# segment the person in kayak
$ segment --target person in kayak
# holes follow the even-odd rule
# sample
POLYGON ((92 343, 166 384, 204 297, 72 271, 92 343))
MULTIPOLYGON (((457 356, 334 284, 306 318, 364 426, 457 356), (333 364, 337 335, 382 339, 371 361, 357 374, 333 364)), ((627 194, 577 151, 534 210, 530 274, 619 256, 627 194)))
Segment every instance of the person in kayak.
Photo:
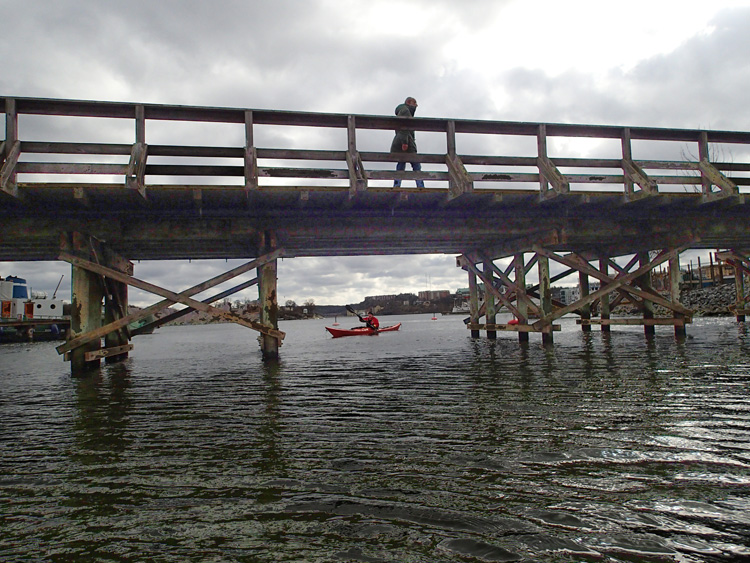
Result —
POLYGON ((379 322, 377 318, 373 315, 371 310, 364 316, 359 319, 366 324, 370 328, 377 331, 379 327, 379 322))
MULTIPOLYGON (((406 129, 397 130, 390 149, 391 153, 417 153, 417 146, 415 140, 415 131, 406 129)), ((407 97, 404 103, 397 106, 394 113, 399 117, 413 117, 417 107, 417 101, 412 97, 407 97)), ((399 161, 396 167, 396 171, 404 171, 406 167, 406 161, 399 161)), ((417 162, 411 162, 411 166, 414 171, 421 171, 421 163, 417 162)), ((416 184, 418 188, 424 188, 424 180, 416 180, 416 184)), ((394 181, 394 187, 400 187, 402 181, 398 179, 394 181)))

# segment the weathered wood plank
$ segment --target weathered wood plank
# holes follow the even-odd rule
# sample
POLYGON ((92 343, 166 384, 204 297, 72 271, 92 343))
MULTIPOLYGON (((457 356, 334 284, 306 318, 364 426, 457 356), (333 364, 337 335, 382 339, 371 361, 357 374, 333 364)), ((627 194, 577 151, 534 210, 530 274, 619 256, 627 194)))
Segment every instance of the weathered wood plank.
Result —
POLYGON ((518 332, 529 333, 534 332, 543 333, 556 332, 561 331, 561 325, 550 325, 540 328, 535 327, 535 325, 523 324, 493 324, 467 323, 466 327, 471 330, 482 331, 495 331, 518 332))
POLYGON ((48 162, 19 162, 17 168, 18 172, 23 173, 46 174, 69 174, 92 175, 117 175, 126 176, 128 169, 128 164, 96 163, 70 163, 48 162))
POLYGON ((133 344, 128 344, 124 345, 100 349, 93 351, 84 352, 85 361, 88 362, 100 359, 123 354, 130 351, 134 348, 133 344))
POLYGON ((615 325, 638 326, 666 326, 670 325, 679 326, 683 326, 692 322, 692 317, 658 318, 628 318, 592 319, 576 319, 578 325, 615 325))

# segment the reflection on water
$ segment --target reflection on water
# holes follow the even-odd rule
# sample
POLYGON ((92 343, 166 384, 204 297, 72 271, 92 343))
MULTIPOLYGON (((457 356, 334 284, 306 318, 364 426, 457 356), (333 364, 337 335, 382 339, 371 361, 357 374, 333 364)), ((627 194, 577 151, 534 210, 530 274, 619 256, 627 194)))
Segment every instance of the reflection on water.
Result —
POLYGON ((288 333, 279 363, 262 363, 253 333, 233 325, 167 328, 134 340, 135 350, 126 362, 103 367, 97 375, 74 380, 48 343, 12 345, 0 348, 3 370, 0 403, 0 561, 310 561, 423 562, 458 561, 740 561, 750 559, 750 397, 750 345, 747 327, 730 319, 701 319, 689 328, 689 339, 677 342, 666 330, 647 340, 639 328, 585 333, 566 320, 553 345, 519 344, 513 335, 499 334, 497 340, 472 340, 459 319, 446 317, 431 322, 428 316, 403 317, 400 333, 334 340, 325 334, 323 321, 290 322, 281 327, 288 333))

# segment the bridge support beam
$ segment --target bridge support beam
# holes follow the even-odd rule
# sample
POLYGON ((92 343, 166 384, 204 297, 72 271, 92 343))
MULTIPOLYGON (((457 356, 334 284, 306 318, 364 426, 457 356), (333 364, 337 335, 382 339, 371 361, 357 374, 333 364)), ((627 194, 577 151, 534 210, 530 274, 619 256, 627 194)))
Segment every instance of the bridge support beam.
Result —
POLYGON ((499 269, 488 255, 479 251, 458 256, 457 265, 469 273, 471 316, 466 322, 475 339, 481 330, 487 331, 488 338, 494 338, 497 331, 518 331, 520 342, 527 341, 529 332, 541 332, 543 344, 552 344, 554 332, 561 329, 554 321, 569 313, 578 314, 583 331, 589 332, 591 325, 600 324, 603 332, 609 332, 611 325, 642 325, 647 336, 654 334, 656 325, 673 325, 676 337, 685 337, 685 325, 691 321, 693 312, 679 303, 679 253, 688 246, 656 251, 653 258, 646 252, 639 252, 624 266, 618 265, 614 258, 573 253, 561 254, 533 244, 534 257, 526 264, 523 252, 513 254, 513 261, 505 272, 499 269), (573 303, 564 303, 552 297, 552 283, 577 272, 579 281, 579 298, 573 303), (670 266, 668 299, 652 288, 651 276, 654 269, 668 260, 670 266), (506 324, 495 324, 495 298, 515 316, 514 320, 506 324), (526 286, 526 273, 536 262, 538 270, 538 286, 526 286), (481 279, 485 289, 485 301, 480 308, 473 302, 477 293, 477 279, 481 279), (620 304, 630 304, 631 310, 619 318, 611 318, 612 310, 620 304), (551 277, 550 266, 551 259, 569 268, 551 277), (655 306, 665 309, 673 316, 656 318, 655 306), (592 293, 589 278, 600 280, 600 288, 592 293), (639 318, 632 316, 632 307, 643 316, 639 318), (538 320, 529 325, 529 316, 538 320), (609 275, 610 267, 615 270, 616 275, 609 275), (598 310, 600 318, 591 318, 598 310), (482 315, 487 322, 480 325, 482 315), (598 268, 589 261, 598 262, 598 268), (616 299, 610 299, 613 294, 617 294, 616 299), (515 270, 515 280, 511 279, 515 270))
MULTIPOLYGON (((494 275, 492 269, 492 263, 490 259, 485 259, 483 269, 483 271, 487 273, 489 285, 485 285, 484 291, 485 317, 488 327, 496 323, 496 305, 494 295, 490 289, 490 287, 494 287, 494 275)), ((497 332, 488 328, 487 333, 487 338, 492 339, 497 339, 497 332)))
POLYGON ((469 296, 470 316, 471 322, 470 329, 472 338, 477 338, 481 335, 479 329, 474 327, 479 324, 479 310, 478 287, 477 276, 475 272, 469 271, 469 296))
MULTIPOLYGON (((80 323, 81 329, 62 345, 55 349, 61 354, 66 354, 66 359, 83 353, 85 363, 102 357, 119 356, 131 349, 132 345, 120 346, 98 350, 102 338, 125 327, 129 324, 154 314, 176 303, 182 303, 191 309, 203 312, 225 321, 230 321, 260 332, 262 336, 272 337, 275 342, 270 346, 268 355, 278 355, 278 348, 285 335, 276 328, 277 308, 269 306, 265 324, 207 305, 219 297, 209 298, 204 303, 190 297, 255 268, 261 269, 263 265, 270 262, 274 265, 265 272, 267 278, 265 286, 275 305, 276 296, 275 269, 276 258, 284 252, 281 248, 182 292, 176 293, 135 278, 130 275, 99 263, 100 253, 93 253, 94 261, 81 257, 83 246, 64 245, 59 258, 68 262, 78 271, 83 272, 78 293, 80 297, 76 303, 74 296, 74 316, 77 303, 81 311, 91 316, 90 322, 80 323), (101 304, 105 288, 115 282, 128 285, 162 296, 166 299, 136 313, 128 314, 101 327, 101 304), (96 275, 101 288, 98 294, 88 288, 90 284, 89 275, 96 275), (89 309, 98 311, 97 323, 89 309)), ((111 316, 119 316, 119 309, 125 310, 121 303, 113 307, 111 316)), ((256 279, 231 289, 232 293, 256 282, 256 279)), ((88 363, 79 369, 95 367, 92 363, 88 363)), ((113 295, 118 292, 111 290, 106 290, 113 295)))
MULTIPOLYGON (((102 324, 102 301, 104 293, 101 281, 99 276, 80 267, 72 266, 72 282, 71 337, 75 337, 81 334, 100 328, 102 324)), ((100 362, 99 358, 88 361, 86 359, 86 353, 97 351, 101 348, 101 340, 94 340, 70 352, 71 372, 73 376, 81 375, 88 371, 99 367, 100 362)))
MULTIPOLYGON (((102 329, 102 305, 104 305, 104 318, 106 322, 113 322, 127 316, 127 285, 106 278, 100 274, 78 265, 72 264, 72 275, 71 340, 83 334, 102 329)), ((125 325, 116 330, 105 335, 105 348, 101 347, 101 337, 92 339, 80 346, 70 350, 71 372, 74 376, 81 375, 88 371, 99 367, 101 358, 110 363, 127 358, 128 352, 133 347, 129 343, 130 336, 125 325)), ((78 233, 64 234, 60 243, 63 252, 69 251, 85 257, 99 264, 103 262, 108 267, 127 274, 132 274, 133 267, 131 263, 105 247, 96 239, 78 233)))
MULTIPOLYGON (((514 255, 513 263, 515 271, 515 292, 519 295, 526 290, 526 272, 523 252, 514 255)), ((517 318, 520 324, 528 324, 528 306, 525 301, 519 300, 517 305, 518 313, 517 318)), ((518 338, 521 343, 529 341, 529 333, 518 331, 518 338)))
MULTIPOLYGON (((587 273, 579 272, 579 296, 583 299, 588 296, 590 292, 589 277, 587 273)), ((580 313, 581 319, 582 321, 591 319, 591 303, 587 303, 582 306, 580 313)), ((581 326, 583 332, 591 332, 591 324, 583 322, 581 326)))
MULTIPOLYGON (((267 329, 259 335, 259 339, 263 360, 278 360, 282 337, 278 327, 278 304, 277 281, 277 258, 264 261, 257 269, 257 273, 260 309, 260 324, 267 329)), ((270 256, 277 252, 275 235, 271 232, 264 232, 260 246, 266 249, 270 256)))
POLYGON ((472 338, 478 338, 481 330, 487 331, 488 338, 496 338, 497 331, 518 331, 520 343, 528 341, 528 332, 541 332, 545 342, 551 342, 551 332, 561 329, 559 325, 550 324, 540 328, 528 324, 529 311, 536 316, 540 316, 542 307, 533 301, 531 297, 538 297, 537 291, 540 287, 526 288, 525 281, 526 271, 537 261, 536 256, 529 265, 524 264, 524 257, 521 253, 514 259, 513 266, 505 273, 497 267, 491 259, 478 253, 472 253, 458 257, 456 265, 467 270, 469 276, 470 316, 466 323, 471 332, 472 338), (514 315, 515 320, 506 324, 496 324, 495 317, 497 312, 496 299, 514 315), (479 307, 478 296, 478 278, 484 283, 485 301, 479 307), (512 269, 516 270, 516 282, 509 275, 512 269), (480 323, 481 316, 485 317, 486 323, 480 323), (478 267, 481 262, 483 268, 478 267))
MULTIPOLYGON (((643 306, 644 334, 647 336, 655 336, 655 326, 648 321, 654 318, 654 309, 653 302, 645 297, 642 302, 643 306)), ((651 280, 651 269, 649 268, 646 272, 636 280, 636 284, 642 289, 648 293, 652 293, 653 291, 651 280)), ((649 256, 648 252, 642 252, 637 255, 641 269, 647 268, 649 263, 649 256)))
MULTIPOLYGON (((609 320, 611 315, 610 302, 610 294, 603 294, 599 301, 600 317, 602 321, 601 328, 601 332, 610 332, 611 328, 610 325, 604 322, 609 320)), ((599 260, 599 269, 604 275, 608 277, 609 265, 607 260, 603 258, 599 260)), ((606 286, 606 282, 601 282, 602 287, 606 286)))
MULTIPOLYGON (((541 312, 542 317, 546 317, 551 314, 552 310, 551 288, 549 260, 546 256, 541 256, 538 261, 539 289, 541 312)), ((544 344, 553 344, 553 331, 542 331, 542 340, 544 344)))
MULTIPOLYGON (((669 285, 670 297, 673 302, 679 302, 680 292, 680 265, 679 254, 669 260, 669 285)), ((675 312, 675 318, 683 320, 682 324, 675 323, 674 328, 675 337, 679 339, 684 339, 686 336, 685 319, 685 315, 679 312, 675 312)))
MULTIPOLYGON (((120 282, 108 281, 104 277, 106 290, 104 304, 104 319, 105 323, 109 323, 125 317, 128 313, 128 293, 127 284, 120 282)), ((128 352, 133 346, 128 346, 130 338, 130 334, 127 325, 120 329, 107 334, 104 339, 106 349, 111 350, 120 351, 104 357, 106 363, 112 363, 124 360, 128 357, 128 352)))
MULTIPOLYGON (((278 310, 277 287, 277 260, 272 260, 262 265, 258 269, 260 312, 260 323, 266 327, 278 330, 278 310)), ((264 334, 262 333, 259 338, 263 358, 267 360, 273 360, 278 359, 279 355, 280 339, 270 334, 264 334)))

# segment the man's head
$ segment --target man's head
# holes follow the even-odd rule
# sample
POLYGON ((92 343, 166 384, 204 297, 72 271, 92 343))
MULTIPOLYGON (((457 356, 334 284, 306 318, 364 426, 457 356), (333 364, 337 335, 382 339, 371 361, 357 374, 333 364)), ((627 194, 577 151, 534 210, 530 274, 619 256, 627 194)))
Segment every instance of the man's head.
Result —
POLYGON ((405 104, 412 106, 416 108, 418 104, 417 103, 416 99, 412 97, 407 97, 405 101, 405 104))

